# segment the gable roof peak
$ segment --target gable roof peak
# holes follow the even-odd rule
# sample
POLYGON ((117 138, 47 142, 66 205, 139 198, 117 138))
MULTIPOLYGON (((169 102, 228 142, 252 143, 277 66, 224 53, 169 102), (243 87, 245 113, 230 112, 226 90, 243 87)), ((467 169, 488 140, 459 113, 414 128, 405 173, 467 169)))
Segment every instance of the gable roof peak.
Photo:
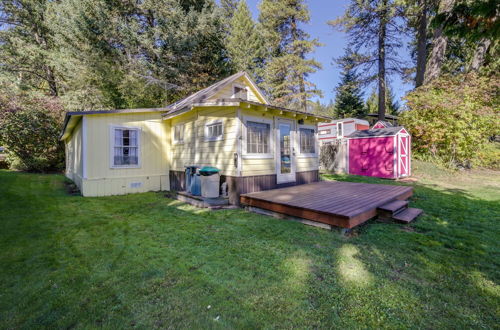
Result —
POLYGON ((249 75, 244 71, 240 71, 213 84, 188 96, 185 98, 178 101, 167 106, 169 114, 175 112, 182 110, 196 103, 202 103, 214 95, 219 91, 229 84, 237 80, 242 77, 245 77, 248 82, 256 91, 266 104, 269 104, 269 102, 249 75))

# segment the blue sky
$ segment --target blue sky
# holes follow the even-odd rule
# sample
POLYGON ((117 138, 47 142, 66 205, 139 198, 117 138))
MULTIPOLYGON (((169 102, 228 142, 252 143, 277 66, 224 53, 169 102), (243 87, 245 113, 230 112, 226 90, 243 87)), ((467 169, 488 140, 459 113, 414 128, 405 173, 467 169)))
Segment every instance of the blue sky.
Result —
MULTIPOLYGON (((308 0, 307 2, 310 12, 311 19, 309 24, 301 26, 303 29, 310 34, 312 38, 317 38, 324 46, 318 48, 312 56, 323 65, 323 69, 317 72, 311 76, 311 81, 317 85, 323 92, 324 96, 321 100, 322 103, 328 103, 330 99, 334 99, 334 88, 338 83, 340 79, 339 68, 333 63, 333 59, 342 55, 347 42, 347 37, 344 33, 336 31, 327 24, 328 21, 342 15, 349 1, 347 0, 308 0)), ((404 83, 398 77, 391 77, 390 84, 398 100, 413 86, 404 83)), ((254 18, 257 19, 258 15, 258 5, 261 0, 246 0, 253 13, 254 18)), ((368 97, 372 90, 372 86, 365 88, 365 98, 368 97)), ((408 58, 408 54, 404 48, 401 53, 401 57, 408 58)))

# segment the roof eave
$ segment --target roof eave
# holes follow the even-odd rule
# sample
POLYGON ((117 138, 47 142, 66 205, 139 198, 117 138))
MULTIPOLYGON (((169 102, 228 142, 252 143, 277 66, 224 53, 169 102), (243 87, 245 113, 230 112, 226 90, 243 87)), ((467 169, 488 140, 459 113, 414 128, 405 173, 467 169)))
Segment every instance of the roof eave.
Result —
POLYGON ((323 116, 305 112, 271 105, 267 104, 260 103, 252 101, 240 99, 219 99, 214 102, 204 103, 195 103, 180 110, 171 113, 167 113, 162 115, 163 120, 168 120, 190 111, 196 107, 204 107, 227 106, 233 106, 240 107, 244 104, 260 107, 278 110, 308 117, 313 117, 318 118, 322 120, 331 121, 330 117, 323 116))

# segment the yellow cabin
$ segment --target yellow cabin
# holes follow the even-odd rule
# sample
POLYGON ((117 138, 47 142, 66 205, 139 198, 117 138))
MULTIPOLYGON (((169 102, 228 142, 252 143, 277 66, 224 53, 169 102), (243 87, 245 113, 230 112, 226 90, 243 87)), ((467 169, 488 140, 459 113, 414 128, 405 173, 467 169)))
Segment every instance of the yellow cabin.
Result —
POLYGON ((66 146, 66 176, 75 182, 84 196, 102 196, 151 191, 172 190, 185 190, 185 167, 191 165, 216 167, 220 169, 221 183, 227 182, 230 203, 239 204, 239 194, 318 181, 318 169, 317 124, 330 119, 303 112, 272 106, 246 73, 240 72, 183 99, 165 108, 72 112, 67 113, 61 137, 66 146))

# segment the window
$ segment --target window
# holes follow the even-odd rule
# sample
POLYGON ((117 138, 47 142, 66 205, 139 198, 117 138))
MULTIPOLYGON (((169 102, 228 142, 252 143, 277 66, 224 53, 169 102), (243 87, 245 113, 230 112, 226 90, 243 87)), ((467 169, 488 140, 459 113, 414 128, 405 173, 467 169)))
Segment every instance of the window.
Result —
POLYGON ((174 126, 174 143, 182 143, 184 140, 184 128, 185 128, 184 124, 179 124, 174 126))
POLYGON ((331 129, 324 129, 319 131, 319 135, 324 135, 331 134, 331 129))
POLYGON ((233 98, 239 98, 245 100, 247 100, 247 91, 245 87, 239 86, 233 86, 233 98))
POLYGON ((114 145, 113 146, 112 167, 135 167, 139 166, 139 129, 125 128, 113 128, 114 145))
POLYGON ((299 129, 300 139, 300 153, 303 154, 315 154, 315 133, 314 129, 310 128, 301 128, 299 129))
POLYGON ((205 126, 205 139, 208 141, 213 141, 222 140, 223 138, 223 122, 219 121, 217 122, 210 123, 205 126))
POLYGON ((247 153, 252 154, 270 154, 270 137, 271 125, 268 123, 255 122, 251 121, 247 121, 247 153))
POLYGON ((337 137, 343 137, 343 123, 338 123, 337 126, 338 127, 337 132, 337 137))

